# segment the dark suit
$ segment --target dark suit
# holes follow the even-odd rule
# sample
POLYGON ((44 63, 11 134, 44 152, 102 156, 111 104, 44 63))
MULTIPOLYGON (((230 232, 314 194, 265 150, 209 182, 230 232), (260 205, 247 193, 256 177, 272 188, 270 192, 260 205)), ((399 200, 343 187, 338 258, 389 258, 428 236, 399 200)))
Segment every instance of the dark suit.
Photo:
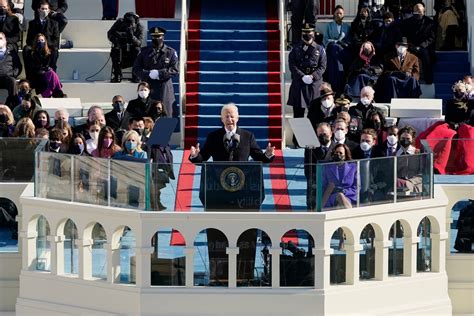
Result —
MULTIPOLYGON (((204 145, 197 156, 188 160, 194 163, 198 163, 206 161, 212 157, 214 161, 248 161, 251 156, 255 161, 268 162, 272 161, 273 157, 269 158, 264 154, 258 145, 253 133, 243 129, 237 128, 236 133, 240 135, 240 143, 233 155, 233 160, 230 159, 230 154, 226 149, 224 141, 226 131, 223 127, 215 131, 211 132, 208 136, 204 145)), ((207 235, 209 247, 209 261, 215 261, 216 265, 220 263, 224 265, 222 275, 215 272, 218 279, 228 279, 227 259, 226 250, 224 246, 226 243, 219 231, 215 230, 207 230, 207 235)), ((246 232, 239 240, 248 246, 241 249, 239 254, 247 264, 238 273, 237 279, 253 279, 254 263, 256 252, 256 230, 246 232)))
MULTIPOLYGON (((50 5, 50 9, 55 13, 51 14, 51 18, 55 20, 58 24, 60 34, 64 29, 68 22, 67 18, 64 15, 68 8, 68 5, 66 0, 49 0, 50 5)), ((36 16, 38 15, 37 10, 39 7, 40 0, 33 0, 32 3, 31 7, 35 13, 35 17, 36 16)))
POLYGON ((56 21, 47 17, 44 24, 42 24, 39 18, 33 20, 29 22, 26 43, 27 46, 32 46, 35 38, 38 33, 42 33, 46 38, 46 40, 50 49, 54 49, 57 51, 59 47, 59 40, 60 34, 58 24, 56 21))
MULTIPOLYGON (((189 159, 194 163, 199 163, 207 160, 212 157, 214 161, 230 161, 230 153, 227 152, 224 142, 224 135, 227 133, 223 127, 210 133, 207 138, 205 143, 197 157, 189 159)), ((240 144, 234 152, 232 161, 248 161, 250 156, 254 161, 271 162, 273 158, 268 158, 261 150, 256 141, 254 134, 251 132, 243 129, 237 128, 236 133, 240 135, 240 144)))
POLYGON ((120 129, 128 130, 129 118, 129 113, 125 111, 122 114, 121 118, 119 119, 117 110, 113 110, 106 114, 105 113, 106 125, 112 128, 115 132, 120 129))
POLYGON ((307 188, 306 201, 308 209, 314 209, 316 206, 316 163, 328 162, 332 160, 331 154, 334 148, 338 144, 332 141, 328 148, 319 147, 312 149, 306 148, 304 154, 304 161, 305 165, 304 170, 305 176, 307 180, 307 188))
POLYGON ((13 15, 9 16, 7 15, 3 21, 0 21, 0 31, 4 33, 7 41, 7 45, 13 49, 17 51, 18 49, 18 44, 20 36, 20 24, 17 16, 13 15))

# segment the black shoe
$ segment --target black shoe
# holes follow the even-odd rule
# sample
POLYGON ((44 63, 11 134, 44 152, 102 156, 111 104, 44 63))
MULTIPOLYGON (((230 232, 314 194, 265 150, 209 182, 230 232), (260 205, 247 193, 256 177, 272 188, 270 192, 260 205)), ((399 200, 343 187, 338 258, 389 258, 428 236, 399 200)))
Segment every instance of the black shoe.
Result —
POLYGON ((132 76, 131 82, 134 83, 139 83, 140 81, 138 77, 134 76, 132 76))
POLYGON ((112 80, 111 78, 111 83, 120 83, 122 81, 122 77, 120 76, 113 76, 112 80))

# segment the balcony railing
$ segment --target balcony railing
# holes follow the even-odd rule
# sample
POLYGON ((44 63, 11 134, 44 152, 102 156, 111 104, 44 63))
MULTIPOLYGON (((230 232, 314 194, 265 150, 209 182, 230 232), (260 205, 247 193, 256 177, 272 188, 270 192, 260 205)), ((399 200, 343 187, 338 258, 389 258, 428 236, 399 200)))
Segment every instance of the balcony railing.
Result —
POLYGON ((97 205, 130 208, 145 211, 167 210, 212 211, 225 210, 268 211, 282 210, 305 211, 323 211, 339 208, 357 207, 378 204, 388 204, 417 199, 429 199, 433 197, 432 160, 431 154, 427 153, 407 156, 357 160, 340 163, 311 164, 295 163, 278 164, 276 163, 264 164, 254 162, 204 163, 197 166, 189 163, 169 165, 105 159, 46 152, 38 152, 37 157, 37 165, 35 182, 35 191, 36 197, 97 205), (344 197, 350 202, 345 204, 339 200, 344 197))

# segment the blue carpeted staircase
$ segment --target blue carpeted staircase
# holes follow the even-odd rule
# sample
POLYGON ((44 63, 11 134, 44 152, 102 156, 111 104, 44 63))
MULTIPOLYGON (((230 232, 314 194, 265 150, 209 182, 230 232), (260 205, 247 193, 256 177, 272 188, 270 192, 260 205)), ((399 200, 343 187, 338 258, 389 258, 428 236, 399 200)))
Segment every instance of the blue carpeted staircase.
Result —
POLYGON ((226 1, 192 0, 188 27, 188 56, 186 76, 186 107, 185 146, 188 147, 199 142, 203 144, 209 132, 222 126, 220 119, 220 110, 223 104, 233 102, 238 105, 240 117, 239 126, 253 131, 260 146, 265 148, 269 141, 278 147, 281 143, 282 131, 282 117, 280 81, 279 22, 276 12, 277 2, 272 0, 257 1, 243 0, 238 2, 239 10, 235 10, 236 3, 226 1))
POLYGON ((470 72, 470 66, 468 58, 468 52, 464 51, 438 51, 436 54, 437 61, 434 70, 435 97, 445 101, 452 98, 453 94, 451 88, 455 82, 462 79, 464 75, 468 75, 470 72))

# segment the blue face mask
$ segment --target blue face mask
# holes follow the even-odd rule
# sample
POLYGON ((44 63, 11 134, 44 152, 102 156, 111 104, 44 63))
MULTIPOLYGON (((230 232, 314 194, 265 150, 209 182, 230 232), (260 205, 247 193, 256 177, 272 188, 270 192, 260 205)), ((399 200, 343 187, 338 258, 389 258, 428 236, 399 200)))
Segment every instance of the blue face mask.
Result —
POLYGON ((37 46, 39 49, 43 49, 45 46, 45 42, 41 41, 39 41, 37 42, 37 46))
POLYGON ((132 152, 137 149, 137 144, 136 142, 128 141, 125 143, 125 147, 128 152, 132 152))

